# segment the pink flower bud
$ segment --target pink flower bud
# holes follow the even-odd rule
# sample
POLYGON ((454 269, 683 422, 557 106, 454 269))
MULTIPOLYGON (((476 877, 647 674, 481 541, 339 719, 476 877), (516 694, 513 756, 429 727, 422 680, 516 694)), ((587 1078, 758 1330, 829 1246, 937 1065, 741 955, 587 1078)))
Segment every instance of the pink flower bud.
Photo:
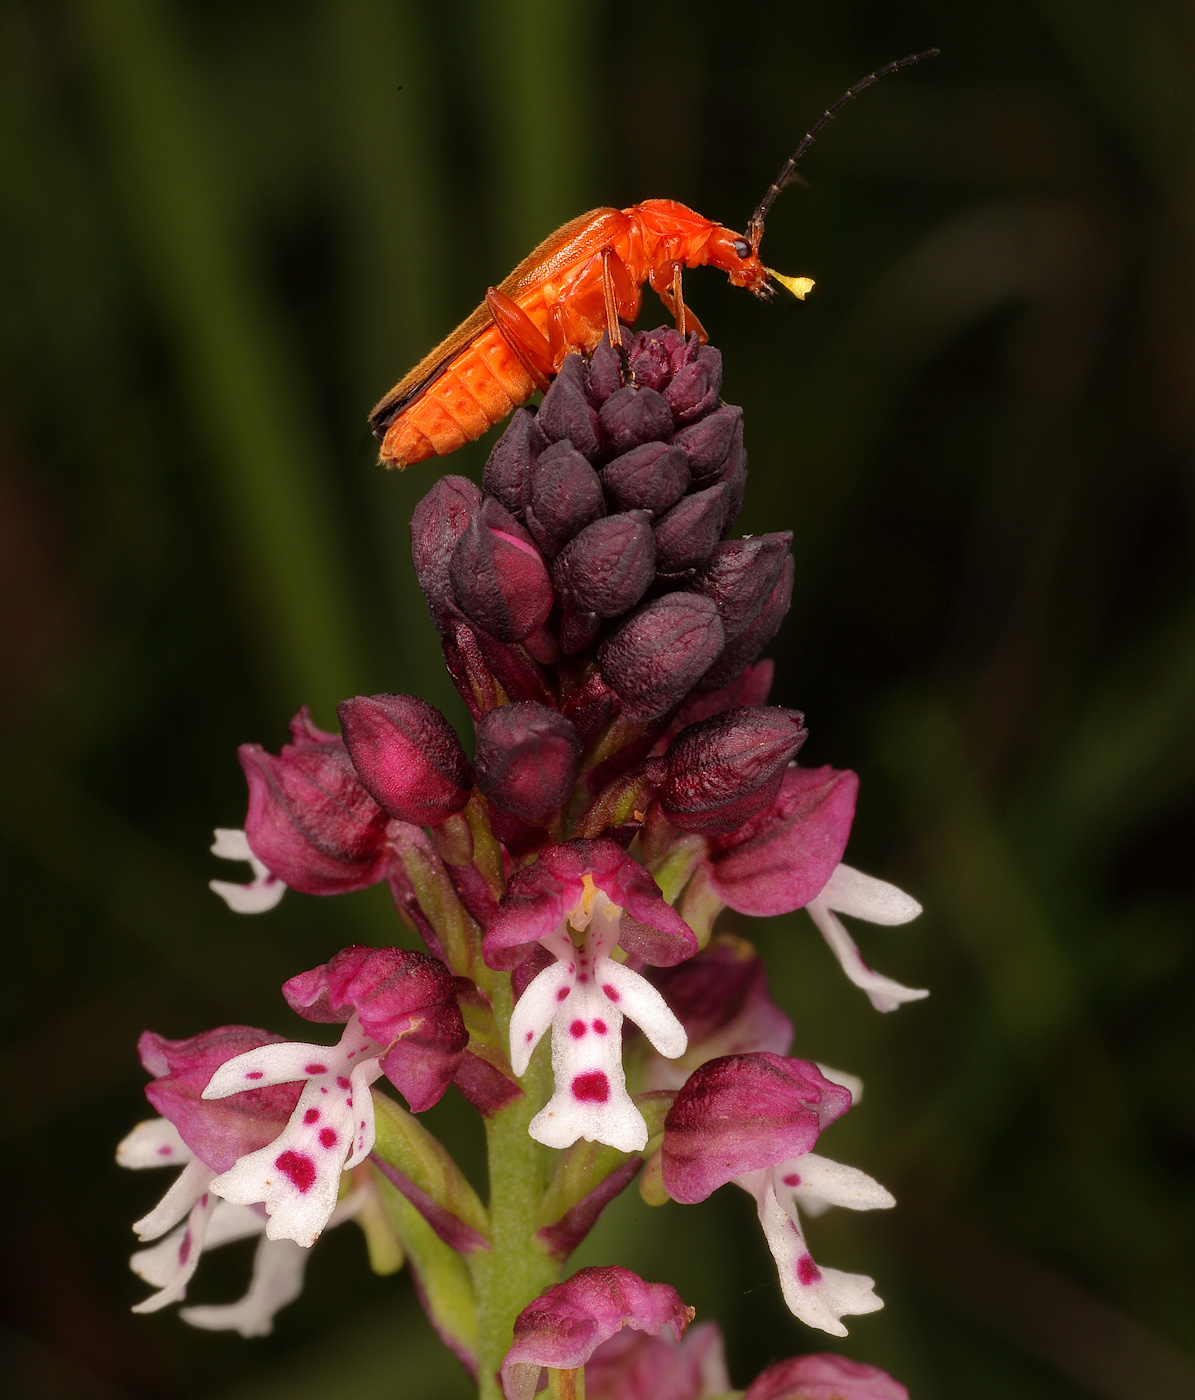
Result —
POLYGON ((454 550, 482 499, 479 489, 466 478, 450 475, 440 479, 414 509, 411 521, 411 551, 416 574, 434 620, 440 626, 446 617, 456 614, 457 610, 449 573, 449 564, 454 550))
POLYGON ((679 1345, 667 1332, 654 1337, 627 1328, 599 1346, 585 1366, 586 1400, 700 1400, 732 1390, 725 1363, 721 1333, 716 1322, 704 1322, 690 1327, 679 1345))
POLYGON ((743 1396, 743 1400, 908 1400, 908 1389, 882 1370, 830 1353, 807 1355, 779 1362, 767 1368, 753 1381, 743 1396))
POLYGON ((578 611, 594 613, 598 618, 615 618, 630 610, 641 598, 655 575, 656 553, 653 535, 646 512, 638 510, 606 517, 586 527, 560 553, 553 568, 557 585, 578 611))
POLYGON ((340 951, 329 963, 287 980, 281 991, 291 1008, 310 1021, 346 1023, 356 1011, 365 1034, 379 1045, 390 1047, 381 1060, 382 1070, 417 1113, 437 1103, 460 1066, 468 1041, 452 974, 440 960, 425 953, 400 949, 353 946, 340 951))
POLYGON ((602 645, 597 655, 604 679, 619 694, 626 717, 641 722, 661 716, 684 698, 723 650, 724 636, 715 603, 706 598, 676 591, 645 604, 602 645))
POLYGON ((391 817, 419 826, 439 824, 466 804, 473 786, 472 771, 457 736, 446 718, 432 704, 408 695, 386 694, 345 700, 338 708, 346 747, 365 789, 391 817))
POLYGON ((471 518, 452 554, 449 570, 455 601, 468 618, 503 643, 519 641, 537 631, 545 622, 553 603, 552 585, 542 558, 519 524, 491 498, 471 518))
POLYGON ((667 819, 683 830, 735 830, 748 818, 773 801, 779 791, 786 766, 807 737, 802 713, 777 707, 759 708, 739 707, 691 725, 677 737, 667 751, 668 774, 658 796, 667 819))
POLYGON ((662 1162, 664 1184, 672 1199, 688 1204, 703 1200, 720 1186, 748 1172, 765 1168, 812 1151, 821 1132, 851 1108, 850 1091, 826 1079, 813 1063, 766 1052, 720 1057, 697 1068, 680 1090, 666 1118, 662 1162))
POLYGON ((531 501, 526 517, 528 528, 541 549, 550 557, 554 557, 568 541, 589 524, 605 515, 606 507, 600 479, 588 461, 570 442, 560 441, 545 449, 537 459, 532 478, 531 501))
POLYGON ((557 711, 531 701, 499 706, 478 720, 475 754, 478 786, 490 801, 533 825, 542 825, 565 804, 575 781, 581 750, 580 742, 571 722, 557 711))
POLYGON ((542 1367, 565 1370, 582 1368, 599 1345, 627 1326, 656 1337, 666 1325, 679 1341, 694 1314, 671 1286, 645 1282, 630 1270, 617 1266, 582 1269, 567 1280, 552 1287, 526 1307, 515 1321, 512 1345, 502 1362, 502 1383, 506 1400, 533 1400, 542 1367))
POLYGON ((260 745, 245 744, 237 751, 250 789, 245 829, 250 848, 275 876, 291 887, 309 894, 345 893, 371 885, 385 876, 390 860, 385 834, 388 818, 361 783, 342 741, 336 739, 284 746, 280 756, 269 755, 260 745))

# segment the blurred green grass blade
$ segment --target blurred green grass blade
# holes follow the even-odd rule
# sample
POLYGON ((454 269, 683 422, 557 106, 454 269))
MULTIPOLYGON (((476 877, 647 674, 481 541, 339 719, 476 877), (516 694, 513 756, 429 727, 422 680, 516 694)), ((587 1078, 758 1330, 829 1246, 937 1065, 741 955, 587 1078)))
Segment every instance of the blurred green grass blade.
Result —
POLYGON ((499 247, 505 267, 512 267, 563 222, 585 211, 590 198, 588 132, 608 128, 591 122, 595 97, 592 5, 578 2, 561 5, 557 0, 507 0, 504 4, 475 3, 480 52, 476 55, 490 141, 499 247))
POLYGON ((336 515, 322 481, 315 422, 302 401, 278 327, 273 323, 248 263, 245 231, 229 196, 231 151, 219 151, 181 36, 174 29, 171 8, 139 0, 75 0, 87 44, 128 219, 156 284, 154 289, 171 330, 194 417, 188 429, 205 438, 243 583, 249 594, 250 655, 259 655, 269 691, 289 705, 306 699, 326 724, 336 700, 353 692, 359 665, 354 646, 346 568, 334 535, 336 515))

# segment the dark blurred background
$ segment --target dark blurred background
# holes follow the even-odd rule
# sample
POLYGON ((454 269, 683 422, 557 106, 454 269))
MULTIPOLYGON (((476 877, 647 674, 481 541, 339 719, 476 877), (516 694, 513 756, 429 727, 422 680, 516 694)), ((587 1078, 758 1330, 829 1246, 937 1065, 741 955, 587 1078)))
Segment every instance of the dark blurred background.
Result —
MULTIPOLYGON (((776 699, 808 713, 807 761, 858 769, 863 792, 849 859, 914 891, 927 913, 907 929, 859 929, 865 956, 933 997, 882 1017, 843 978, 804 914, 736 929, 759 942, 804 1054, 863 1075, 868 1094, 824 1145, 889 1184, 901 1205, 886 1216, 833 1212, 809 1229, 820 1262, 873 1273, 886 1310, 852 1322, 844 1352, 888 1367, 922 1400, 1095 1396, 1150 1400, 1195 1396, 1192 1228, 1195 839, 1195 10, 1181 0, 758 0, 753 4, 538 0, 6 0, 0 11, 0 670, 3 674, 0 827, 6 900, 2 1362, 17 1397, 434 1400, 467 1392, 418 1310, 409 1277, 373 1278, 356 1227, 335 1231, 313 1253, 306 1291, 264 1342, 188 1330, 171 1312, 135 1319, 130 1226, 167 1184, 114 1166, 113 1145, 147 1111, 133 1042, 144 1026, 177 1037, 229 1020, 295 1030, 276 988, 347 941, 392 942, 396 925, 382 889, 328 902, 289 895, 273 914, 240 920, 211 895, 211 828, 243 820, 238 741, 279 745, 301 701, 327 726, 341 696, 405 689, 435 700, 468 732, 413 579, 406 520, 439 471, 479 473, 488 442, 398 476, 380 471, 363 420, 372 402, 556 224, 588 207, 669 195, 740 228, 786 154, 829 99, 884 61, 937 43, 940 59, 883 81, 827 129, 769 219, 766 260, 819 284, 809 302, 760 305, 710 271, 690 275, 686 292, 726 356, 725 398, 744 405, 753 474, 740 530, 796 529, 797 590, 776 656, 776 699)), ((625 1261, 722 1322, 738 1385, 770 1360, 831 1342, 788 1316, 748 1197, 729 1189, 701 1207, 648 1210, 633 1192, 608 1213, 577 1262, 625 1261)), ((206 1258, 191 1300, 238 1297, 251 1253, 238 1245, 206 1258)), ((476 1172, 479 1134, 454 1090, 430 1120, 476 1172)), ((664 320, 649 292, 642 326, 664 320)))

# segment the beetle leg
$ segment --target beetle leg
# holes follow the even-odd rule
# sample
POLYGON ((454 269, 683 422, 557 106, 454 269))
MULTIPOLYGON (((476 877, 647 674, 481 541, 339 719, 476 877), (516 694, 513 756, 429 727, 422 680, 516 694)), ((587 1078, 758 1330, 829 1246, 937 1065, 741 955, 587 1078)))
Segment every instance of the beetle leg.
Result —
POLYGON ((677 329, 681 334, 696 333, 700 342, 708 343, 708 334, 697 316, 683 301, 682 288, 682 264, 677 260, 670 264, 672 276, 670 286, 663 271, 653 271, 650 277, 651 285, 669 312, 673 315, 677 329))
POLYGON ((624 262, 612 247, 606 245, 601 251, 602 260, 603 288, 608 336, 612 346, 621 347, 620 309, 624 307, 633 318, 636 299, 636 289, 624 262))
POLYGON ((510 348, 522 364, 538 388, 546 390, 555 371, 552 351, 548 341, 514 299, 492 287, 486 291, 485 301, 493 321, 510 348))

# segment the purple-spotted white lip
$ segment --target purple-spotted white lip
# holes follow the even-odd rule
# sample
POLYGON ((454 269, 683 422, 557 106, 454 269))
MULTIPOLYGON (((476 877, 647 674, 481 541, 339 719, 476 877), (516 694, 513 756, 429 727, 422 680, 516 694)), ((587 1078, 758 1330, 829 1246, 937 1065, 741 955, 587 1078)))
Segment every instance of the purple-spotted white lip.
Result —
POLYGON ((660 1054, 673 1059, 683 1054, 688 1041, 683 1027, 650 982, 608 956, 617 943, 622 910, 585 875, 582 895, 563 923, 540 940, 557 958, 528 985, 515 1009, 510 1026, 512 1068, 521 1076, 544 1033, 551 1027, 555 1094, 529 1125, 530 1136, 550 1147, 567 1147, 580 1138, 599 1141, 630 1153, 647 1145, 646 1123, 628 1094, 622 1060, 622 1025, 625 1017, 637 1024, 660 1054))

